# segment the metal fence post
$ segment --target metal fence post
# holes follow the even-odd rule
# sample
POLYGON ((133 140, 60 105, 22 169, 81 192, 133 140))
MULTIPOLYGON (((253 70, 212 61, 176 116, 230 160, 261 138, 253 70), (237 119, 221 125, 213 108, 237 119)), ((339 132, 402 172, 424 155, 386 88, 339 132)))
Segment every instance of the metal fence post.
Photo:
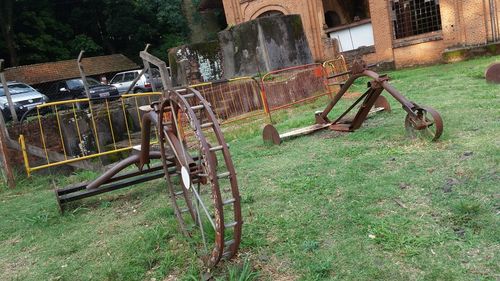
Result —
MULTIPOLYGON (((0 113, 0 164, 2 168, 2 174, 9 188, 15 188, 15 179, 10 165, 8 159, 8 154, 7 143, 8 133, 4 118, 3 119, 3 114, 0 113)), ((13 110, 12 103, 3 71, 4 63, 3 65, 4 60, 0 58, 0 75, 1 81, 3 85, 5 93, 7 97, 11 111, 13 110)), ((17 122, 17 116, 14 109, 13 117, 17 122)))
POLYGON ((77 63, 78 67, 81 77, 84 87, 87 98, 91 99, 90 92, 86 77, 82 63, 82 57, 84 53, 84 50, 81 50, 77 59, 77 63))
POLYGON ((264 111, 268 117, 270 123, 273 123, 272 118, 272 116, 269 107, 266 93, 263 80, 262 81, 262 76, 257 82, 259 85, 261 98, 263 103, 264 111))
POLYGON ((18 122, 19 121, 17 115, 7 84, 7 83, 4 72, 4 60, 2 59, 0 59, 0 79, 4 89, 4 93, 7 99, 9 108, 11 113, 12 118, 14 122, 18 122))
MULTIPOLYGON (((6 137, 4 131, 5 130, 0 130, 0 158, 2 169, 2 174, 9 188, 15 188, 15 179, 10 165, 8 159, 8 151, 6 143, 6 137)), ((4 119, 3 121, 3 116, 0 116, 0 126, 5 126, 4 119)))

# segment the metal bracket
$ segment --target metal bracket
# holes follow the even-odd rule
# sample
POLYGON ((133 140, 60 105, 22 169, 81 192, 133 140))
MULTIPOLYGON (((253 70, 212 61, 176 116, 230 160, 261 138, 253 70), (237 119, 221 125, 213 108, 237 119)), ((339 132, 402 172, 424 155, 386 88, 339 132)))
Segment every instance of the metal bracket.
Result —
POLYGON ((90 99, 90 92, 86 77, 82 63, 81 63, 83 55, 85 51, 83 50, 81 50, 77 59, 77 63, 82 81, 84 86, 85 92, 87 97, 90 99))
POLYGON ((146 62, 154 65, 158 67, 160 72, 162 82, 164 90, 171 90, 172 88, 172 83, 170 78, 168 74, 168 70, 165 62, 158 58, 147 52, 147 47, 146 50, 140 52, 140 57, 146 62))

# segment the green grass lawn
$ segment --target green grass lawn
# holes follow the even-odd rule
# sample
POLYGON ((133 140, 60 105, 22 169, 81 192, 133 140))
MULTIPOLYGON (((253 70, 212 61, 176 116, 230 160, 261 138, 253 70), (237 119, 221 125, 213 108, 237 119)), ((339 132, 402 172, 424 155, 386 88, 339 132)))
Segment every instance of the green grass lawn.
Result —
MULTIPOLYGON (((390 72, 392 82, 404 95, 419 104, 432 106, 440 112, 444 121, 444 134, 437 143, 406 139, 404 127, 405 113, 397 102, 386 94, 393 108, 393 112, 374 115, 355 133, 341 134, 327 130, 285 142, 280 146, 263 145, 260 134, 261 120, 256 120, 225 129, 237 171, 242 201, 244 224, 240 256, 231 262, 222 264, 211 274, 219 280, 431 280, 500 280, 500 168, 500 86, 486 84, 482 76, 488 63, 500 60, 498 56, 458 63, 390 72)), ((52 179, 60 187, 97 176, 90 171, 69 175, 36 175, 29 179, 19 176, 17 189, 0 188, 0 280, 198 280, 203 267, 179 230, 162 180, 81 201, 63 215, 59 215, 52 187, 52 179)), ((314 112, 326 106, 326 98, 315 102, 277 113, 274 118, 280 131, 312 124, 314 112)), ((363 92, 363 83, 359 82, 354 91, 363 92)), ((351 101, 343 101, 340 105, 347 106, 351 101)))

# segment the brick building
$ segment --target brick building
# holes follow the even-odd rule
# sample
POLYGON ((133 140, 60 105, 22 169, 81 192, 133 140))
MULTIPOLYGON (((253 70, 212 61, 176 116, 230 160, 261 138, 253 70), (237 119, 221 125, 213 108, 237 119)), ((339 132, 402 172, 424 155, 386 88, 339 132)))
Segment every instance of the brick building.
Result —
POLYGON ((222 2, 229 26, 234 25, 260 17, 281 14, 300 14, 313 56, 318 61, 330 58, 339 50, 349 55, 361 55, 369 62, 392 62, 398 67, 419 64, 425 64, 440 61, 444 50, 451 48, 482 45, 500 41, 500 0, 289 0, 285 1, 277 0, 208 0, 203 2, 222 2))

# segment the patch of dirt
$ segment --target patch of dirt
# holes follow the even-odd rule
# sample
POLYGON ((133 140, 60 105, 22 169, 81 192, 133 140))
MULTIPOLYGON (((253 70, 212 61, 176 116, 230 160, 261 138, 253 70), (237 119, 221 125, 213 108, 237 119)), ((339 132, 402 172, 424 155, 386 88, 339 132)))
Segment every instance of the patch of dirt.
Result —
POLYGON ((466 160, 472 157, 473 156, 473 152, 471 151, 468 151, 464 152, 460 158, 461 162, 462 161, 466 160))
MULTIPOLYGON (((171 273, 162 280, 165 281, 176 281, 181 279, 177 276, 180 274, 173 272, 175 273, 171 273)), ((146 280, 148 280, 147 278, 146 280)))
POLYGON ((5 263, 2 261, 0 261, 0 280, 13 280, 17 279, 20 273, 23 272, 28 271, 31 264, 29 260, 27 255, 16 259, 12 260, 5 263))
POLYGON ((442 190, 444 193, 448 193, 452 192, 452 187, 460 183, 460 181, 454 178, 448 178, 442 188, 442 190))
POLYGON ((21 235, 20 237, 18 234, 18 236, 8 239, 2 242, 0 245, 13 246, 14 246, 20 242, 22 241, 21 235))
POLYGON ((327 129, 323 130, 321 134, 316 134, 320 137, 324 139, 332 139, 344 136, 348 134, 348 132, 342 132, 329 130, 327 127, 327 129))
POLYGON ((410 186, 412 185, 402 182, 399 184, 399 188, 402 190, 408 189, 412 187, 410 186))
POLYGON ((461 261, 466 270, 474 274, 482 276, 485 279, 491 278, 497 280, 500 276, 495 270, 495 266, 491 266, 487 265, 492 263, 490 262, 495 259, 495 257, 500 250, 500 246, 496 245, 493 246, 489 245, 487 246, 485 245, 479 248, 475 248, 468 250, 464 256, 462 257, 461 261))
POLYGON ((279 259, 275 255, 269 256, 261 255, 253 261, 254 266, 259 272, 261 276, 269 277, 269 280, 280 281, 291 281, 298 280, 300 277, 292 273, 290 261, 279 259))
POLYGON ((359 98, 362 94, 358 92, 348 92, 344 94, 343 98, 348 99, 355 99, 359 98))

